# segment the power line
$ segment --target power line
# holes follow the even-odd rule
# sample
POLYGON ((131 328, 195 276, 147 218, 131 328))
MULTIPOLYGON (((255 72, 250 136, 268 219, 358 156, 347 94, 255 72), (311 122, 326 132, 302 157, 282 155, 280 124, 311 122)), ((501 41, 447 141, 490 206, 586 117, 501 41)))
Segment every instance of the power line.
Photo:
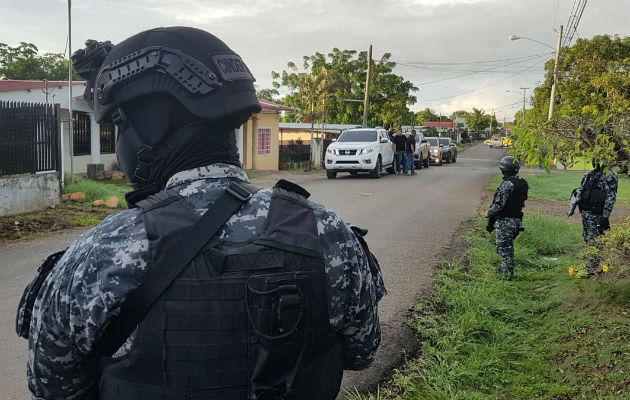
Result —
POLYGON ((455 65, 478 64, 493 63, 495 62, 508 61, 520 59, 520 60, 529 59, 533 57, 551 54, 547 52, 548 53, 541 53, 525 56, 516 57, 491 60, 480 61, 458 62, 442 62, 420 61, 401 61, 399 62, 391 60, 398 65, 403 65, 407 66, 416 65, 455 65))
MULTIPOLYGON (((587 0, 579 0, 576 7, 572 8, 571 14, 568 21, 567 26, 568 24, 567 34, 563 42, 562 46, 570 46, 582 16, 587 2, 587 0)), ((574 5, 575 7, 575 0, 574 5)))
POLYGON ((418 101, 418 103, 423 103, 430 102, 447 99, 461 96, 467 94, 471 93, 493 86, 513 77, 537 65, 540 61, 536 61, 536 62, 532 64, 523 70, 513 74, 509 76, 494 82, 480 87, 475 89, 458 94, 450 96, 440 98, 418 101))
MULTIPOLYGON (((496 71, 494 70, 515 64, 519 63, 523 60, 519 60, 511 63, 506 64, 489 68, 484 70, 473 70, 467 73, 436 80, 425 82, 418 84, 418 86, 421 86, 440 82, 448 80, 454 79, 479 73, 495 72, 498 73, 510 73, 514 71, 496 71)), ((533 58, 539 58, 542 56, 537 56, 533 58)), ((518 74, 521 71, 517 71, 518 74)))

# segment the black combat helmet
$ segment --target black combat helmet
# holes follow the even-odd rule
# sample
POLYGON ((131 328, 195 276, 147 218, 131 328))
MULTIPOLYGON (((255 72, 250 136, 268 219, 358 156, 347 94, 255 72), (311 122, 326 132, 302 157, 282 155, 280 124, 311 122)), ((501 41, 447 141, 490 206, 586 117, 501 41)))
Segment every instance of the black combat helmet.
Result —
MULTIPOLYGON (((95 116, 99 122, 109 120, 117 107, 124 103, 142 96, 160 93, 170 95, 180 102, 190 113, 203 120, 234 119, 234 125, 238 126, 252 114, 261 111, 253 84, 255 80, 240 57, 218 38, 205 31, 189 27, 170 27, 152 29, 136 34, 111 48, 111 43, 105 51, 101 48, 92 50, 100 55, 106 54, 95 78, 90 81, 84 97, 89 101, 92 96, 95 116)), ((86 49, 80 50, 73 55, 73 64, 77 65, 90 56, 88 49, 95 41, 90 41, 86 49)), ((91 74, 87 71, 82 76, 88 80, 91 74)))
POLYGON ((518 160, 511 156, 504 156, 500 161, 500 170, 503 172, 518 172, 520 168, 520 166, 518 160))
POLYGON ((177 172, 214 163, 225 163, 240 166, 234 130, 244 123, 252 114, 261 110, 253 84, 254 78, 240 57, 218 38, 204 31, 188 27, 154 28, 137 34, 114 46, 108 42, 87 41, 86 48, 73 53, 73 63, 80 75, 88 81, 84 98, 93 108, 96 120, 100 122, 113 121, 118 127, 116 154, 121 168, 139 192, 133 196, 138 199, 164 188, 167 180, 177 172))

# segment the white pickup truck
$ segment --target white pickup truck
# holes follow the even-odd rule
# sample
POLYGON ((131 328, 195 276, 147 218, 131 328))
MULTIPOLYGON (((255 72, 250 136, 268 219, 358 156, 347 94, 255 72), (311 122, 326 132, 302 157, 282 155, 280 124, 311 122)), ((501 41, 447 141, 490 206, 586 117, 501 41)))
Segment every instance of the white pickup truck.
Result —
POLYGON ((377 128, 355 128, 344 131, 339 138, 329 145, 326 151, 324 163, 328 179, 335 179, 338 172, 347 172, 354 174, 361 172, 369 172, 373 178, 379 178, 384 168, 390 173, 394 173, 394 154, 391 142, 385 129, 377 128))

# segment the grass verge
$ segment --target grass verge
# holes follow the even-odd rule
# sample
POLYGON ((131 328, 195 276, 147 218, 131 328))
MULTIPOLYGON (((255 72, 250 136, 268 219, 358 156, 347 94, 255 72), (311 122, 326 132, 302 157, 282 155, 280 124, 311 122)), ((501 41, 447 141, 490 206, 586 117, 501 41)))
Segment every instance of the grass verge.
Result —
POLYGON ((464 236, 470 247, 461 259, 436 272, 434 297, 416 306, 409 323, 422 340, 422 357, 407 362, 378 394, 364 395, 349 393, 347 399, 429 399, 433 400, 522 399, 610 399, 629 398, 630 324, 628 313, 630 302, 630 287, 627 280, 610 285, 598 280, 582 280, 568 275, 568 268, 582 263, 575 257, 582 245, 580 227, 562 221, 540 216, 526 216, 524 223, 526 230, 515 241, 516 265, 516 280, 509 282, 500 280, 494 270, 499 261, 493 244, 494 235, 486 234, 482 221, 464 236))
POLYGON ((108 182, 104 181, 99 181, 84 179, 75 179, 73 183, 68 183, 64 186, 63 193, 66 194, 77 192, 84 192, 86 196, 86 202, 91 203, 95 200, 99 199, 104 200, 112 196, 117 196, 119 199, 119 208, 128 208, 125 199, 125 194, 132 189, 126 185, 125 181, 112 181, 108 182))
MULTIPOLYGON (((580 186, 583 175, 578 173, 562 173, 558 172, 546 173, 529 173, 521 171, 520 175, 528 181, 529 187, 529 198, 536 199, 544 199, 559 202, 568 202, 569 197, 572 189, 580 186)), ((616 204, 623 205, 630 205, 630 179, 624 175, 618 175, 619 181, 616 204)), ((498 187, 502 179, 502 174, 496 174, 486 189, 494 190, 498 187)))

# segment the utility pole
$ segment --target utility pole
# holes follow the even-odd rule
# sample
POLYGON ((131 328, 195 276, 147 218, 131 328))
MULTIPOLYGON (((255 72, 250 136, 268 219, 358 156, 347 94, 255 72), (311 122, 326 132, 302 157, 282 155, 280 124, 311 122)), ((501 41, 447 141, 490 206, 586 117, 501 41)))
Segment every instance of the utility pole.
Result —
POLYGON ((524 90, 523 91, 523 100, 522 115, 523 121, 524 123, 525 113, 526 95, 526 90, 530 88, 525 88, 521 87, 520 89, 524 90))
MULTIPOLYGON (((68 82, 69 98, 68 102, 69 118, 69 133, 70 139, 68 145, 69 144, 71 181, 72 182, 74 178, 73 175, 73 115, 72 102, 73 98, 72 91, 72 62, 71 57, 72 53, 71 48, 71 0, 68 0, 68 61, 69 65, 68 72, 68 82)), ((61 157, 63 157, 63 147, 61 150, 61 157)), ((64 174, 64 170, 60 173, 64 174)))
POLYGON ((368 110, 369 102, 369 88, 371 68, 372 50, 372 45, 370 45, 369 48, 367 63, 366 85, 365 86, 364 102, 363 116, 362 127, 367 127, 368 110))
POLYGON ((490 133, 492 136, 493 132, 492 128, 493 126, 493 119, 494 111, 492 107, 492 109, 490 123, 490 133))
POLYGON ((548 119, 551 119, 553 115, 555 100, 555 95, 557 84, 557 72, 559 60, 559 55, 561 46, 561 42, 563 29, 563 25, 559 25, 559 31, 556 51, 555 56, 553 75, 553 79, 551 91, 550 100, 548 119))

